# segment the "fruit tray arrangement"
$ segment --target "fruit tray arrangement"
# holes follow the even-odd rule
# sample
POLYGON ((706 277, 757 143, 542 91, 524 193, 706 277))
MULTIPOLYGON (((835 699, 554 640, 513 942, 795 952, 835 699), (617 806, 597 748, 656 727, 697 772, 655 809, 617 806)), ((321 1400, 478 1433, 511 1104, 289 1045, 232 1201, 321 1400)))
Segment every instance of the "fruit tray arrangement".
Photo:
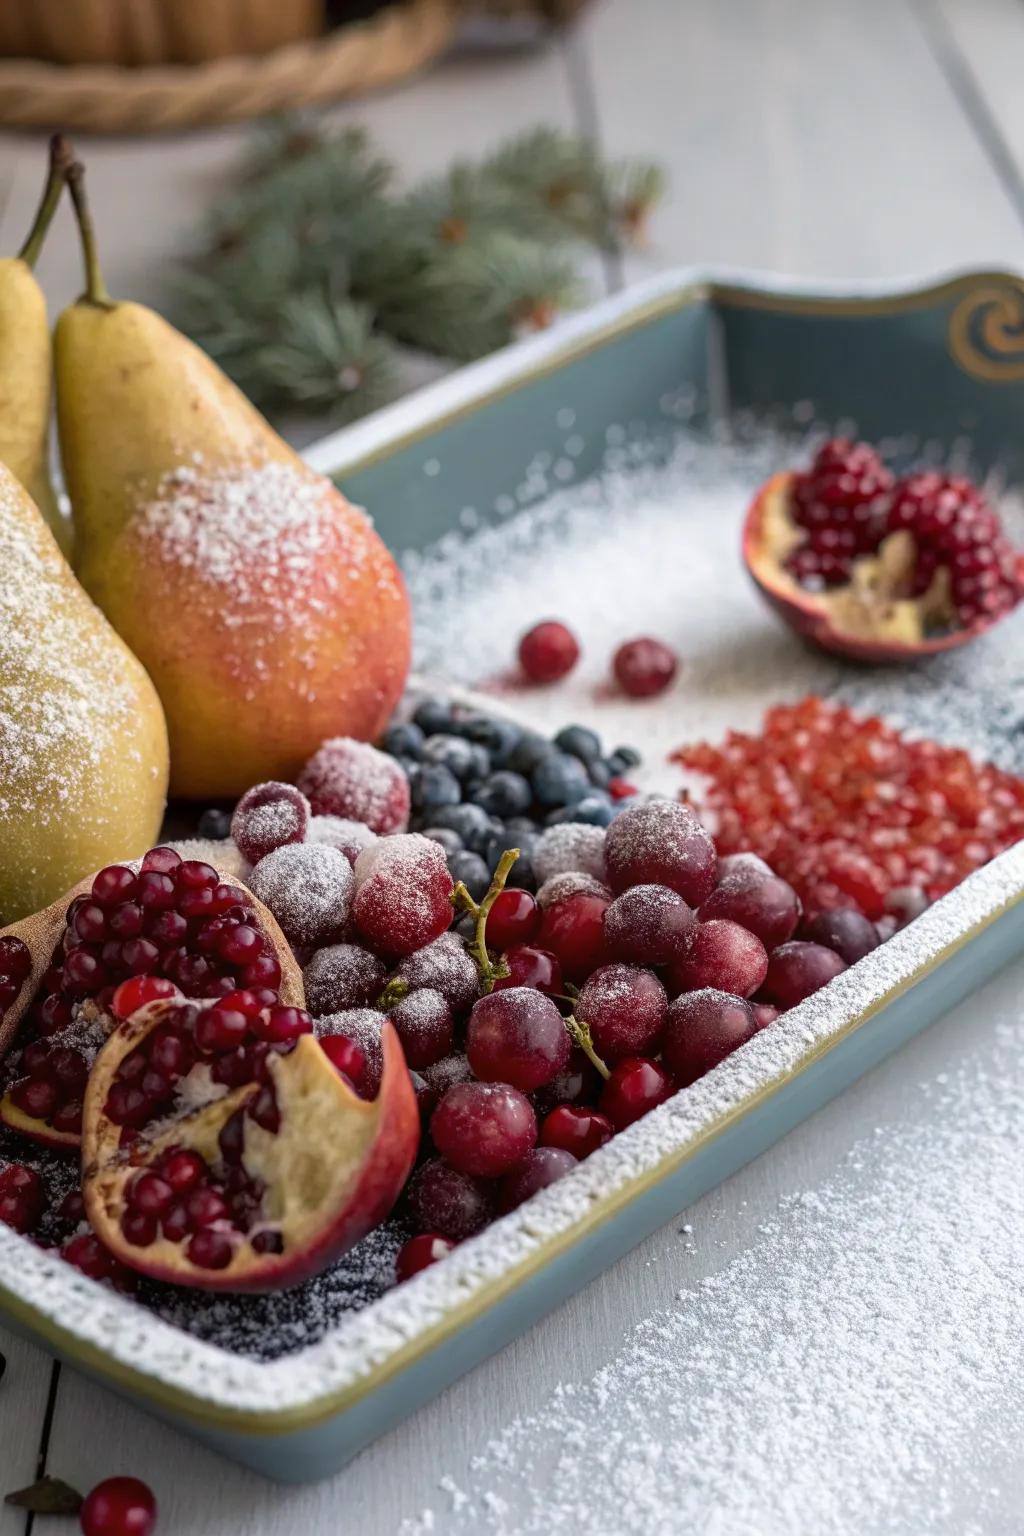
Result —
MULTIPOLYGON (((105 293, 79 165, 58 140, 38 228, 7 273, 21 348, 48 380, 49 344, 30 266, 56 199, 68 185, 81 227, 88 291, 56 327, 57 422, 73 520, 67 524, 42 485, 48 390, 22 391, 18 430, 0 450, 0 534, 7 571, 0 636, 0 1304, 10 1322, 232 1455, 290 1481, 323 1475, 771 1142, 968 991, 1024 945, 1024 780, 1019 775, 1017 512, 979 422, 968 467, 960 417, 930 419, 939 449, 865 423, 879 447, 822 431, 834 381, 803 376, 780 431, 785 378, 717 424, 709 418, 724 381, 741 397, 745 372, 710 369, 709 334, 731 355, 727 300, 685 283, 484 364, 314 451, 350 495, 294 456, 215 367, 154 314, 105 293), (411 656, 442 683, 407 682, 411 656)), ((874 399, 853 369, 844 391, 874 399)))

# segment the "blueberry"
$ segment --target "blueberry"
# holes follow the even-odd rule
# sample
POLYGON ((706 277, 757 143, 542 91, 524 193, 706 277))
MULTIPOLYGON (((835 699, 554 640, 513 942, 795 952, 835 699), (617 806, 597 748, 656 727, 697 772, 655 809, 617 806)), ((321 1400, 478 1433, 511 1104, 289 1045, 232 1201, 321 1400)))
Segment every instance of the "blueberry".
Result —
POLYGON ((431 698, 422 702, 413 713, 413 721, 427 737, 451 729, 452 723, 452 707, 443 699, 431 698))
POLYGON ((381 744, 384 751, 396 757, 416 760, 420 759, 424 742, 424 732, 412 721, 406 723, 393 725, 385 732, 381 744))
POLYGON ((552 756, 542 759, 533 772, 531 780, 535 797, 542 806, 553 808, 573 804, 587 794, 591 787, 586 770, 577 758, 557 752, 552 756))
POLYGON ((499 770, 481 784, 472 795, 473 802, 484 808, 488 813, 502 818, 518 814, 526 810, 532 802, 533 794, 530 784, 523 776, 509 770, 499 770))
POLYGON ((473 766, 473 776, 479 780, 489 777, 493 770, 491 755, 485 746, 475 743, 470 743, 473 766))
POLYGON ((530 776, 543 759, 554 755, 558 751, 550 740, 536 732, 524 732, 516 745, 509 754, 506 766, 511 770, 530 776))
POLYGON ((493 829, 491 819, 483 809, 475 804, 464 803, 443 807, 430 815, 431 825, 436 828, 449 828, 458 834, 468 849, 479 853, 483 850, 493 829))
POLYGON ((606 761, 612 776, 621 776, 641 763, 641 755, 635 749, 627 746, 619 746, 609 756, 606 761))
POLYGON ((409 781, 411 789, 418 779, 422 770, 422 763, 410 757, 400 756, 394 759, 402 769, 409 781))
POLYGON ((422 835, 440 844, 447 857, 463 850, 464 844, 462 839, 457 832, 447 827, 430 826, 422 829, 422 835))
POLYGON ((591 783, 601 790, 606 789, 613 776, 606 762, 600 758, 595 758, 586 764, 591 783))
POLYGON ((532 853, 540 832, 534 828, 528 833, 514 833, 507 828, 503 833, 492 835, 487 844, 484 855, 492 875, 503 854, 510 848, 519 848, 520 856, 512 867, 506 883, 532 890, 536 884, 532 863, 532 853))
MULTIPOLYGON (((448 768, 441 765, 427 765, 422 768, 411 784, 413 804, 417 809, 431 812, 442 807, 458 805, 461 800, 461 789, 458 781, 448 768)), ((435 824, 437 817, 431 817, 435 824)))
POLYGON ((424 762, 433 765, 443 766, 459 780, 464 781, 474 773, 476 760, 473 746, 467 741, 455 735, 444 733, 432 735, 425 743, 422 754, 424 762))
POLYGON ((607 795, 589 794, 581 799, 572 808, 572 821, 607 827, 615 817, 616 809, 607 795))
POLYGON ((453 853, 448 859, 448 867, 453 881, 464 883, 473 899, 479 903, 487 892, 490 882, 490 873, 486 864, 480 855, 466 850, 453 853))
POLYGON ((593 760, 600 757, 601 749, 600 739, 594 731, 579 725, 572 724, 564 727, 554 736, 554 743, 556 747, 588 764, 593 760))
POLYGON ((496 766, 505 766, 511 753, 520 741, 522 728, 510 721, 481 715, 473 715, 459 721, 458 732, 472 742, 484 747, 490 754, 496 766))
POLYGON ((506 831, 515 835, 516 841, 521 836, 531 836, 536 838, 538 831, 536 822, 530 816, 512 816, 506 822, 506 831))
POLYGON ((230 835, 231 829, 231 813, 217 808, 209 808, 202 813, 199 819, 197 829, 197 836, 204 839, 217 840, 227 839, 230 835))

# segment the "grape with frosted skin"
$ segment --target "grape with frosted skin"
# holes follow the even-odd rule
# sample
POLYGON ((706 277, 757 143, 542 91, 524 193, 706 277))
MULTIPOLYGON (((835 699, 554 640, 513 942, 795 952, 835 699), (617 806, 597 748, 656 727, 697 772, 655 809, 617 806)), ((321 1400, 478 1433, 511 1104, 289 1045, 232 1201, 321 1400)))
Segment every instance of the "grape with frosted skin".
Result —
POLYGON ((763 984, 768 968, 768 955, 765 947, 757 936, 733 921, 715 918, 698 923, 684 957, 670 966, 670 980, 676 991, 683 992, 711 986, 741 997, 751 996, 763 984))
POLYGON ((477 1077, 484 1081, 508 1083, 527 1093, 544 1086, 567 1067, 571 1050, 571 1041, 564 1022, 553 1002, 541 992, 522 986, 495 991, 477 1000, 467 1025, 466 1048, 470 1065, 477 1077))
POLYGON ((695 913, 678 893, 666 886, 645 884, 631 887, 614 898, 604 914, 604 931, 609 954, 616 959, 639 965, 662 965, 678 960, 685 954, 697 924, 695 913))
POLYGON ((686 1086, 698 1080, 757 1032, 758 1026, 751 1005, 744 999, 711 986, 679 996, 668 1006, 662 1043, 663 1062, 679 1086, 686 1086))
POLYGON ((449 1165, 461 1172, 483 1178, 499 1178, 520 1163, 536 1144, 538 1131, 534 1109, 524 1094, 508 1084, 495 1082, 470 1082, 451 1087, 441 1099, 431 1119, 430 1131, 435 1147, 449 1165))
POLYGON ((582 988, 574 1010, 577 1020, 589 1026, 594 1046, 599 1056, 609 1063, 628 1057, 649 1054, 655 1047, 663 1027, 668 1001, 664 986, 652 971, 620 963, 603 966, 592 973, 582 988))
POLYGON ((717 858, 712 840, 689 807, 668 799, 652 799, 637 805, 630 805, 613 821, 605 836, 604 855, 608 881, 617 894, 631 886, 643 884, 661 884, 675 890, 690 906, 699 907, 709 896, 716 882, 717 858))
POLYGON ((814 942, 793 940, 777 948, 771 955, 763 991, 764 998, 784 1010, 794 1006, 817 991, 847 968, 845 961, 832 950, 814 942))

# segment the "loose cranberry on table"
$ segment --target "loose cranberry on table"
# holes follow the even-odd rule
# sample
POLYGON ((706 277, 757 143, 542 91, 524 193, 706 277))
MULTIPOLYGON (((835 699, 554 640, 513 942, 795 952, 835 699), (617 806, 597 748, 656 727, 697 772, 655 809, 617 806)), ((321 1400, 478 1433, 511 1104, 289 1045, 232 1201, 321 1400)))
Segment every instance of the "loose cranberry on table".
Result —
POLYGON ((578 642, 568 627, 558 621, 544 621, 531 628, 521 639, 518 651, 519 661, 524 674, 531 682, 545 684, 560 680, 572 670, 579 658, 580 650, 578 642))
POLYGON ((838 954, 818 943, 793 940, 777 948, 769 958, 769 964, 763 991, 766 998, 784 1010, 793 1007, 817 991, 847 968, 846 963, 838 954))
POLYGON ((435 1147, 450 1166, 461 1172, 483 1178, 496 1178, 510 1171, 532 1150, 537 1140, 537 1121, 532 1105, 522 1092, 506 1083, 494 1082, 468 1082, 451 1087, 441 1099, 431 1119, 430 1131, 435 1147))
POLYGON ((121 1476, 107 1479, 96 1486, 84 1500, 79 1515, 82 1536, 148 1536, 155 1530, 157 1519, 157 1504, 151 1489, 142 1481, 133 1477, 121 1476))
POLYGON ((440 1234, 427 1232, 419 1234, 409 1239, 400 1249, 395 1262, 396 1278, 398 1282, 403 1282, 439 1261, 454 1249, 455 1243, 440 1234))
POLYGON ((599 1102, 600 1111, 609 1118, 617 1131, 623 1130, 669 1098, 674 1090, 671 1076, 661 1064, 648 1058, 628 1058, 614 1067, 602 1090, 599 1102))
POLYGON ((698 1080, 757 1032, 758 1026, 751 1005, 741 998, 710 987, 679 996, 668 1006, 662 1048, 663 1061, 678 1085, 684 1087, 698 1080))
POLYGON ((652 637, 642 637, 623 643, 614 654, 612 665, 613 674, 621 689, 631 697, 641 698, 650 697, 664 691, 673 681, 678 670, 678 657, 666 644, 652 637))
POLYGON ((574 1104, 563 1104, 555 1107, 545 1118, 540 1129, 540 1142, 542 1146, 559 1148, 582 1160, 610 1140, 615 1131, 610 1119, 597 1110, 574 1104))
POLYGON ((762 985, 768 969, 768 954, 760 939, 739 924, 727 919, 715 918, 698 923, 687 951, 679 961, 673 962, 669 969, 672 987, 680 993, 710 986, 741 997, 751 996, 762 985))
POLYGON ((567 1067, 571 1051, 571 1042, 562 1017, 550 998, 532 988, 516 987, 492 991, 473 1006, 466 1032, 466 1051, 472 1070, 481 1081, 508 1083, 526 1093, 544 1086, 567 1067))

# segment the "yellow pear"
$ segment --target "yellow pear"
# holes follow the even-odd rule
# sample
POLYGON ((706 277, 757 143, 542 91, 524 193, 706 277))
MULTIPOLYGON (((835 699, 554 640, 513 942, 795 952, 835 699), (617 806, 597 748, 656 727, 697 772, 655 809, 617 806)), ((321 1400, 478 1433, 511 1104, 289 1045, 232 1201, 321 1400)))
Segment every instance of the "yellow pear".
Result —
POLYGON ((65 553, 70 551, 71 525, 59 510, 48 472, 49 423, 52 391, 52 356, 45 297, 32 271, 62 192, 69 158, 63 140, 51 140, 50 172, 33 226, 18 256, 0 259, 0 458, 27 489, 46 519, 65 553))
POLYGON ((396 565, 362 511, 353 507, 329 481, 311 472, 209 358, 148 307, 109 299, 100 273, 78 165, 67 177, 83 237, 88 292, 59 318, 55 338, 59 438, 65 478, 72 505, 78 573, 86 588, 148 670, 163 701, 171 739, 171 793, 193 798, 236 795, 258 780, 293 778, 324 739, 338 734, 371 739, 384 727, 405 683, 410 657, 411 627, 407 595, 396 565))
POLYGON ((160 702, 146 672, 75 579, 52 534, 22 484, 0 464, 0 764, 0 928, 47 905, 84 876, 109 861, 141 855, 158 836, 165 803, 168 768, 167 734, 160 702))

